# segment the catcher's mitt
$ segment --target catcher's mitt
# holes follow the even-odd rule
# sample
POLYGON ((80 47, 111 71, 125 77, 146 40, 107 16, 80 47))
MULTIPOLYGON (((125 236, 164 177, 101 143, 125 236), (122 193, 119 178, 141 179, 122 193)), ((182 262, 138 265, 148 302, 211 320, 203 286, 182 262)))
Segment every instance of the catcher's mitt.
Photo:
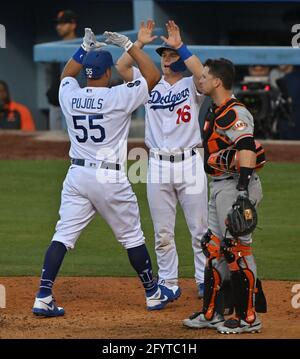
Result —
POLYGON ((232 206, 232 209, 228 213, 226 218, 225 223, 229 232, 233 237, 237 237, 247 235, 253 232, 257 225, 257 213, 255 207, 248 197, 238 196, 237 200, 236 200, 232 206))

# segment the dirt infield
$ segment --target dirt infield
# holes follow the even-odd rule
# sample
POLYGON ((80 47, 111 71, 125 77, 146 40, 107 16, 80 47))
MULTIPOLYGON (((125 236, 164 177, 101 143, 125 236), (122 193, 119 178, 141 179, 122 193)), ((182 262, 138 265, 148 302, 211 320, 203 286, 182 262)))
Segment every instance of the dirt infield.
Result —
MULTIPOLYGON (((67 159, 70 145, 66 134, 60 133, 41 132, 31 133, 24 133, 16 131, 0 131, 0 159, 67 159)), ((266 151, 266 156, 268 161, 277 162, 300 162, 300 141, 262 141, 266 151)), ((128 146, 128 151, 133 148, 139 147, 146 149, 144 142, 141 140, 136 141, 129 141, 128 146)))
MULTIPOLYGON (((30 313, 35 293, 40 279, 31 277, 18 277, 16 278, 0 278, 0 283, 6 287, 7 295, 7 309, 0 309, 0 338, 103 338, 107 339, 120 338, 136 339, 140 338, 191 339, 214 338, 229 338, 211 330, 196 330, 185 328, 181 325, 181 320, 200 308, 202 302, 197 298, 195 285, 192 279, 181 280, 182 296, 174 303, 170 303, 163 311, 148 312, 145 308, 145 300, 141 286, 136 278, 65 278, 58 278, 55 289, 55 294, 59 305, 63 305, 66 311, 66 316, 59 318, 41 319, 30 313)), ((291 289, 294 282, 264 281, 264 289, 268 299, 269 313, 261 315, 264 327, 260 334, 232 335, 231 338, 300 338, 300 309, 293 309, 291 305, 291 289)))

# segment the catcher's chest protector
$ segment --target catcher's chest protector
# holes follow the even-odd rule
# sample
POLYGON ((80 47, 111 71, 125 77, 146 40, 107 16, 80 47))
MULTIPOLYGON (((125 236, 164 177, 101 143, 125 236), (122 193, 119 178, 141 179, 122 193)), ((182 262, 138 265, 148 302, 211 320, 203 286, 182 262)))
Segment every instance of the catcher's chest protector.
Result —
MULTIPOLYGON (((226 149, 234 149, 235 147, 234 143, 226 135, 226 130, 229 130, 239 119, 236 111, 232 108, 235 106, 239 106, 246 107, 234 98, 232 98, 223 105, 219 107, 212 106, 208 111, 204 125, 203 137, 204 155, 204 163, 205 171, 212 176, 219 176, 225 172, 212 167, 207 163, 210 155, 226 149)), ((261 168, 265 162, 265 151, 259 142, 255 141, 256 149, 256 169, 261 168)), ((232 154, 234 154, 233 150, 232 154)))
POLYGON ((214 175, 218 175, 217 171, 209 166, 207 163, 208 158, 210 154, 214 153, 233 145, 232 141, 224 134, 223 134, 225 130, 231 128, 237 120, 235 111, 231 110, 233 106, 237 105, 245 107, 243 104, 239 103, 236 99, 232 98, 223 105, 219 107, 212 106, 208 111, 204 125, 203 137, 204 153, 204 159, 205 171, 209 174, 214 175), (224 131, 216 131, 219 129, 224 131))

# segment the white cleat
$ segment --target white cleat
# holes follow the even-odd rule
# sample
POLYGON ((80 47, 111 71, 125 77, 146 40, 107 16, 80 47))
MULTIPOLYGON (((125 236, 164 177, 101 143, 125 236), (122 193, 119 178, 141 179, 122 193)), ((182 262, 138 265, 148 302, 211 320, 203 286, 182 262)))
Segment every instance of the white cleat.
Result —
POLYGON ((42 298, 36 298, 33 307, 32 312, 36 315, 38 316, 51 317, 63 316, 65 313, 64 309, 61 307, 56 306, 55 301, 52 295, 42 298))
POLYGON ((158 289, 157 290, 152 296, 148 297, 146 295, 146 301, 147 309, 150 310, 158 310, 162 309, 170 302, 172 302, 180 297, 181 293, 180 287, 176 286, 170 287, 170 288, 163 285, 158 285, 158 289))

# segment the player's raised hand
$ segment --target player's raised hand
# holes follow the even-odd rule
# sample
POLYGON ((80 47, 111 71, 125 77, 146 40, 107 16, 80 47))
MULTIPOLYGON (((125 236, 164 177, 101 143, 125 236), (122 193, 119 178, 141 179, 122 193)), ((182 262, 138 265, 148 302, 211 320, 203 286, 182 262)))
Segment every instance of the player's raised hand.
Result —
POLYGON ((116 32, 113 32, 105 31, 103 35, 104 35, 105 39, 106 37, 105 41, 107 44, 111 44, 124 48, 127 52, 133 45, 133 44, 130 39, 126 36, 116 32))
POLYGON ((152 34, 155 27, 155 23, 152 19, 148 19, 145 25, 144 21, 142 21, 140 25, 140 29, 139 30, 137 39, 144 45, 150 43, 157 38, 157 36, 152 34))
POLYGON ((166 26, 168 34, 168 38, 161 36, 161 39, 170 46, 176 49, 180 47, 182 44, 181 36, 180 34, 180 30, 178 26, 173 20, 169 20, 166 24, 166 26))
POLYGON ((85 28, 85 34, 83 40, 82 47, 85 51, 89 51, 95 48, 100 48, 106 46, 106 44, 102 42, 98 42, 96 39, 96 37, 93 32, 91 28, 85 28))

